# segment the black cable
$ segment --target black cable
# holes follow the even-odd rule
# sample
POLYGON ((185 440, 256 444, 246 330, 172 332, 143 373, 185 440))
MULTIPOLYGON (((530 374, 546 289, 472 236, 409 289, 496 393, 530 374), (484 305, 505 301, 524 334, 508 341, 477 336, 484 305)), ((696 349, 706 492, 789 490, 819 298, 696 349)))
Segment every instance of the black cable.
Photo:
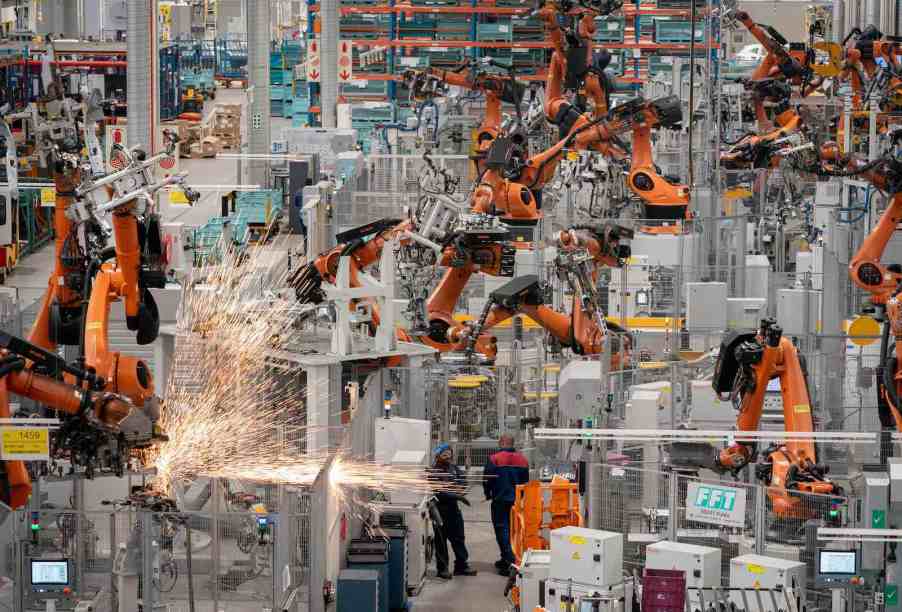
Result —
MULTIPOLYGON (((889 161, 884 158, 880 158, 869 163, 856 170, 842 171, 844 170, 829 170, 819 166, 814 172, 817 176, 824 177, 852 177, 861 175, 889 161)), ((803 171, 810 171, 809 169, 797 166, 791 162, 792 169, 803 171)))

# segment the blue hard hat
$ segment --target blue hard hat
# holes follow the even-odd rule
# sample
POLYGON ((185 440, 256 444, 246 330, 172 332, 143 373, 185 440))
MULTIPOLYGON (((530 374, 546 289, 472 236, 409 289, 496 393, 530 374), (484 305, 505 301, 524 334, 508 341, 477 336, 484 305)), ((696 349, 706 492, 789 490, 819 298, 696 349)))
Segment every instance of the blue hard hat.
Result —
POLYGON ((433 456, 438 456, 446 450, 451 450, 451 446, 447 443, 441 443, 433 449, 433 456))

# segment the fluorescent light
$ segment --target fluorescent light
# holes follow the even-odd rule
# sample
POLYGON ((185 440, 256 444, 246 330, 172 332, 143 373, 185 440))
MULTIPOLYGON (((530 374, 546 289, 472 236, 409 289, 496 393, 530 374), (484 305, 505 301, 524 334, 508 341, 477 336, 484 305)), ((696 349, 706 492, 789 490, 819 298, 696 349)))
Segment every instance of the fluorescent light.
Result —
POLYGON ((763 440, 784 441, 823 441, 849 443, 877 443, 878 433, 858 432, 805 432, 759 431, 705 430, 590 429, 561 429, 537 428, 534 433, 536 439, 557 440, 620 440, 652 442, 673 442, 759 441, 763 440))
POLYGON ((822 527, 817 529, 817 539, 824 541, 842 541, 865 542, 897 542, 902 541, 902 530, 898 529, 876 529, 854 528, 826 528, 822 527))

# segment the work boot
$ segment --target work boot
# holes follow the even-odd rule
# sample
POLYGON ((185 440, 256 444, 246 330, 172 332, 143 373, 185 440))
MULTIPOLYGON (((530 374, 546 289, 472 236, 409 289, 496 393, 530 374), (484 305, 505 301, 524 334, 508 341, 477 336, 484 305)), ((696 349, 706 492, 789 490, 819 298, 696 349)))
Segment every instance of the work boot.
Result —
POLYGON ((450 572, 449 573, 447 569, 443 570, 439 570, 437 573, 437 577, 444 580, 451 580, 452 576, 450 572))
POLYGON ((454 575, 461 576, 475 576, 479 572, 468 565, 460 568, 455 568, 454 575))

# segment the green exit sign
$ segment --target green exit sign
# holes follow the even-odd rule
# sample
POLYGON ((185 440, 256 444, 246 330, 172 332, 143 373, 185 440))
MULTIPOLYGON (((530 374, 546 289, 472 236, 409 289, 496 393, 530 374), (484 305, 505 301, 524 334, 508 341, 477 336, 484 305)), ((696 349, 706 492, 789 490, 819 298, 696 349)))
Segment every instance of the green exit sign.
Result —
POLYGON ((871 528, 876 529, 882 529, 886 528, 886 515, 885 511, 881 510, 873 510, 872 515, 871 528))
POLYGON ((898 605, 898 585, 886 585, 884 592, 884 602, 886 606, 893 606, 898 605))

